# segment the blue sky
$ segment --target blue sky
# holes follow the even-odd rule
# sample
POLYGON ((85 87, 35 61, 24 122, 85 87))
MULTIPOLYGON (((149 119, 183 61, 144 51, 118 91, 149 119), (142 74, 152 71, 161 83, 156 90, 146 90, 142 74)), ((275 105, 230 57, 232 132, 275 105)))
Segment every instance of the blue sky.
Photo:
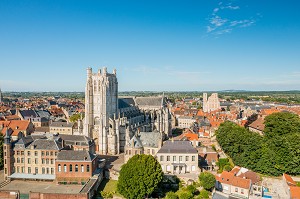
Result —
POLYGON ((86 67, 93 67, 94 71, 104 66, 108 66, 108 71, 117 70, 120 91, 140 90, 163 91, 195 91, 234 89, 257 90, 300 90, 300 2, 296 0, 197 0, 193 1, 141 0, 119 1, 111 0, 83 1, 71 0, 22 0, 0 0, 0 85, 3 91, 84 91, 86 72, 86 67))

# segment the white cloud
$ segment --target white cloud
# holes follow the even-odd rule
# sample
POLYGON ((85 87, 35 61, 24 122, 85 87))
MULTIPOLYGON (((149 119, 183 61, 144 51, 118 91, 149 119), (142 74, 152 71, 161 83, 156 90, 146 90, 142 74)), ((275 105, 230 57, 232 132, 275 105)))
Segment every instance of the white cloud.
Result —
POLYGON ((215 27, 207 26, 207 31, 208 33, 213 31, 217 28, 215 27))
POLYGON ((223 29, 214 33, 217 35, 221 35, 227 33, 229 33, 233 30, 229 28, 227 29, 223 29))
POLYGON ((230 6, 226 6, 225 9, 228 8, 226 9, 235 10, 240 9, 240 7, 238 6, 234 6, 228 5, 230 6))
POLYGON ((229 19, 222 19, 222 18, 218 16, 214 16, 216 17, 212 17, 210 20, 210 23, 215 26, 218 27, 219 27, 225 24, 228 20, 229 19))
POLYGON ((221 11, 224 10, 229 10, 226 12, 227 16, 229 11, 229 15, 235 11, 241 9, 238 5, 232 5, 232 3, 228 3, 224 5, 223 2, 218 2, 218 7, 214 8, 212 12, 210 17, 208 19, 209 25, 206 26, 207 31, 206 32, 213 35, 221 35, 226 33, 230 33, 236 28, 242 28, 249 27, 255 24, 257 22, 252 17, 249 19, 240 19, 236 18, 236 14, 231 17, 225 17, 221 15, 225 13, 221 11))
POLYGON ((215 8, 213 11, 213 14, 216 14, 219 10, 219 8, 215 8))
POLYGON ((254 24, 255 24, 255 20, 251 19, 251 20, 246 19, 248 20, 238 20, 230 21, 230 26, 231 26, 235 27, 233 26, 244 27, 248 27, 254 24))

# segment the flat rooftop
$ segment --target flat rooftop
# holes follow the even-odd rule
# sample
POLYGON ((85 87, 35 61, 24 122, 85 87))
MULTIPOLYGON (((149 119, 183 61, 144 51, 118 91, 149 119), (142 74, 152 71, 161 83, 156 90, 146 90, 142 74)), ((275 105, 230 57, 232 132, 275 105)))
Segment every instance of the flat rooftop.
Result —
POLYGON ((66 193, 70 194, 79 193, 80 191, 83 187, 83 185, 58 185, 54 182, 31 181, 29 181, 13 180, 7 185, 2 188, 0 188, 0 190, 19 190, 21 194, 29 194, 29 192, 33 192, 52 193, 66 193))

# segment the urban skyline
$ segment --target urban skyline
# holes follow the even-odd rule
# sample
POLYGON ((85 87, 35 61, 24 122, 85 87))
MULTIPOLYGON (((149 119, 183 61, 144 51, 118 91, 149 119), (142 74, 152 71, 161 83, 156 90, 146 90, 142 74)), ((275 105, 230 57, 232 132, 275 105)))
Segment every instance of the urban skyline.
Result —
POLYGON ((109 73, 116 67, 120 91, 189 91, 250 90, 254 91, 273 90, 300 90, 299 43, 300 27, 298 7, 299 1, 229 1, 202 1, 186 2, 180 1, 167 2, 155 1, 148 2, 132 1, 128 2, 116 1, 75 1, 71 4, 67 1, 0 1, 0 21, 2 25, 0 29, 1 76, 0 85, 2 91, 72 91, 83 92, 85 83, 85 71, 87 67, 93 67, 94 71, 107 65, 109 73))

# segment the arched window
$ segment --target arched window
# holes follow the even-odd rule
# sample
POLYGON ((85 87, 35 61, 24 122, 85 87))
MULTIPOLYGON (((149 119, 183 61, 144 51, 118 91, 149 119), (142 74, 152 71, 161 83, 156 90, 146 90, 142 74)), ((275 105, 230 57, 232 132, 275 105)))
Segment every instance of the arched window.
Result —
POLYGON ((67 172, 67 167, 65 163, 64 166, 64 172, 67 172))
POLYGON ((87 172, 91 171, 90 170, 90 165, 87 165, 87 172))
POLYGON ((69 167, 69 171, 72 172, 72 164, 70 164, 69 167))
POLYGON ((81 172, 84 172, 84 165, 81 165, 81 172))
MULTIPOLYGON (((61 166, 62 165, 58 164, 58 172, 61 172, 61 166)), ((44 171, 44 168, 43 169, 44 171)))
POLYGON ((78 165, 76 163, 75 168, 75 172, 78 172, 78 165))

